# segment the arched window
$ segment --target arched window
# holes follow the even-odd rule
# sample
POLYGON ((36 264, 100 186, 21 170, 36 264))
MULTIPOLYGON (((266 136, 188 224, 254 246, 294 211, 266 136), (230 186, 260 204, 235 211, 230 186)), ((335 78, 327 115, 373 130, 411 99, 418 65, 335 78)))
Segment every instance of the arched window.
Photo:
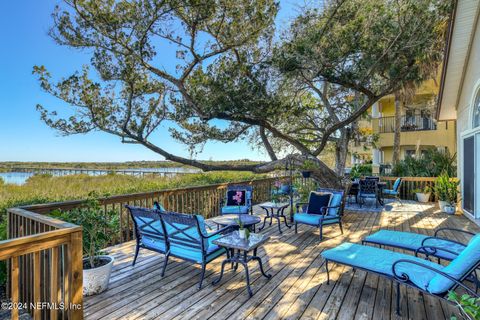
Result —
POLYGON ((480 127, 480 88, 478 88, 476 94, 473 104, 473 128, 480 127))

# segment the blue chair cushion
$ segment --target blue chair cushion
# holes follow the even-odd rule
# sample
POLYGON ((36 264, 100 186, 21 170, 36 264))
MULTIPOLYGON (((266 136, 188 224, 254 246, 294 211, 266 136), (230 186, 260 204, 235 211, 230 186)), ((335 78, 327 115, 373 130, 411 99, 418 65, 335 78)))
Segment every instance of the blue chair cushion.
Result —
POLYGON ((229 206, 244 206, 246 203, 247 190, 230 190, 228 191, 227 192, 227 200, 226 205, 229 206))
MULTIPOLYGON (((331 198, 329 206, 333 207, 340 206, 342 199, 343 194, 339 193, 334 193, 331 198)), ((332 216, 337 216, 339 213, 340 208, 329 208, 327 214, 327 215, 332 216)))
POLYGON ((141 243, 147 248, 148 248, 165 253, 166 251, 165 240, 160 240, 160 239, 147 236, 143 236, 141 239, 141 243))
POLYGON ((336 218, 330 219, 325 220, 323 215, 312 214, 306 213, 298 213, 294 214, 294 221, 297 223, 307 224, 310 225, 319 226, 320 224, 325 225, 336 223, 338 223, 340 218, 336 218))
POLYGON ((226 206, 221 209, 222 214, 247 214, 249 209, 249 207, 247 206, 226 206))
POLYGON ((307 213, 312 214, 322 214, 322 208, 327 207, 331 204, 330 203, 332 197, 332 193, 318 192, 313 192, 313 190, 310 194, 308 204, 307 213))
MULTIPOLYGON (((392 267, 395 262, 401 259, 413 261, 428 265, 437 270, 442 270, 443 266, 437 264, 426 260, 409 255, 369 246, 365 246, 346 242, 335 248, 324 251, 321 255, 326 259, 351 266, 361 268, 391 277, 393 277, 392 267)), ((399 263, 396 268, 398 274, 406 274, 413 283, 422 289, 426 290, 430 282, 436 275, 436 273, 422 267, 406 263, 399 263)))
MULTIPOLYGON (((462 251, 458 257, 451 261, 449 265, 444 268, 443 271, 458 280, 467 275, 470 271, 480 260, 480 234, 477 234, 470 240, 466 248, 462 251)), ((437 294, 446 292, 451 289, 454 283, 450 280, 441 275, 436 275, 431 281, 428 286, 428 291, 431 293, 435 293, 437 294)))
MULTIPOLYGON (((421 247, 423 241, 429 236, 415 233, 387 230, 381 230, 366 237, 364 240, 372 243, 390 246, 414 251, 421 247)), ((462 252, 465 247, 459 244, 443 239, 435 238, 427 239, 424 245, 439 247, 458 253, 462 252)), ((442 259, 451 260, 455 259, 457 256, 443 251, 437 251, 436 256, 442 259)))
POLYGON ((397 178, 394 183, 393 187, 393 191, 397 192, 401 182, 401 179, 399 178, 397 178))
POLYGON ((399 194, 398 192, 393 190, 387 189, 383 190, 383 193, 389 195, 393 195, 395 196, 399 194))
MULTIPOLYGON (((197 262, 198 263, 202 263, 202 252, 200 249, 190 248, 184 246, 178 245, 171 245, 170 250, 173 255, 182 258, 197 262)), ((226 253, 225 249, 213 244, 213 241, 222 235, 215 235, 205 240, 208 242, 208 248, 206 251, 205 261, 208 262, 225 253, 226 253)))
POLYGON ((158 202, 154 202, 153 209, 155 209, 161 212, 162 213, 164 213, 168 211, 164 208, 162 204, 158 202))

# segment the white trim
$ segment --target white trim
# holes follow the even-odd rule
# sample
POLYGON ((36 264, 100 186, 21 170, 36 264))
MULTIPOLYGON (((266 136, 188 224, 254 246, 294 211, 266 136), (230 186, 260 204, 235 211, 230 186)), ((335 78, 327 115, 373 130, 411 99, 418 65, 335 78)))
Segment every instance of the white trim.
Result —
POLYGON ((473 126, 474 118, 474 114, 475 106, 474 104, 478 94, 479 96, 480 94, 480 77, 475 84, 473 92, 470 102, 469 110, 470 108, 469 115, 469 123, 468 128, 471 130, 475 130, 476 128, 480 128, 480 126, 479 126, 475 128, 473 126))

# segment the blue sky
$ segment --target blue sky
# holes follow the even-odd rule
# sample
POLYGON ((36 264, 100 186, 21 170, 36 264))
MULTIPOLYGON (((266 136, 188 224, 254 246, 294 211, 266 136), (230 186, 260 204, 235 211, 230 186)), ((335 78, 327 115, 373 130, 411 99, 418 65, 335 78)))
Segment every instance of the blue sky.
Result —
MULTIPOLYGON (((162 160, 160 156, 140 146, 122 144, 119 138, 100 132, 65 137, 61 136, 41 122, 35 107, 38 102, 48 108, 57 109, 64 106, 57 100, 40 90, 38 83, 31 73, 33 65, 45 65, 55 79, 69 75, 90 62, 88 53, 59 46, 46 34, 52 23, 51 17, 54 7, 60 1, 46 0, 16 0, 14 1, 0 1, 0 11, 2 15, 0 22, 0 37, 1 41, 0 60, 0 161, 122 161, 145 160, 162 160)), ((226 144, 218 143, 208 143, 203 152, 196 157, 200 159, 226 160, 247 158, 260 160, 266 158, 264 154, 254 151, 245 143, 226 144)), ((161 141, 161 146, 169 151, 189 157, 186 147, 173 141, 165 130, 156 132, 156 141, 161 141)), ((299 11, 295 0, 286 0, 281 3, 282 7, 277 20, 278 25, 284 25, 288 19, 299 11)))

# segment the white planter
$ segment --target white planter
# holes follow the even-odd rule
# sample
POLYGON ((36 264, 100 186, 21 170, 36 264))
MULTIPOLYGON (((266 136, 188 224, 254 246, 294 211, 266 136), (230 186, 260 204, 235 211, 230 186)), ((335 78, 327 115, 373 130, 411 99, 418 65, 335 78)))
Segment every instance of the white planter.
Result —
POLYGON ((239 238, 241 239, 245 239, 246 237, 246 230, 244 229, 240 229, 239 232, 239 238))
POLYGON ((455 213, 456 211, 456 207, 449 204, 444 207, 444 212, 450 215, 456 214, 455 213))
POLYGON ((88 296, 100 293, 104 291, 108 288, 109 281, 113 265, 114 259, 113 257, 109 256, 102 255, 97 258, 107 259, 110 261, 103 266, 91 269, 83 269, 83 295, 88 296))
POLYGON ((427 203, 429 201, 431 193, 416 193, 417 201, 423 203, 427 203))
POLYGON ((449 202, 447 201, 443 201, 439 200, 438 203, 441 211, 444 212, 445 212, 445 206, 449 205, 449 202))

